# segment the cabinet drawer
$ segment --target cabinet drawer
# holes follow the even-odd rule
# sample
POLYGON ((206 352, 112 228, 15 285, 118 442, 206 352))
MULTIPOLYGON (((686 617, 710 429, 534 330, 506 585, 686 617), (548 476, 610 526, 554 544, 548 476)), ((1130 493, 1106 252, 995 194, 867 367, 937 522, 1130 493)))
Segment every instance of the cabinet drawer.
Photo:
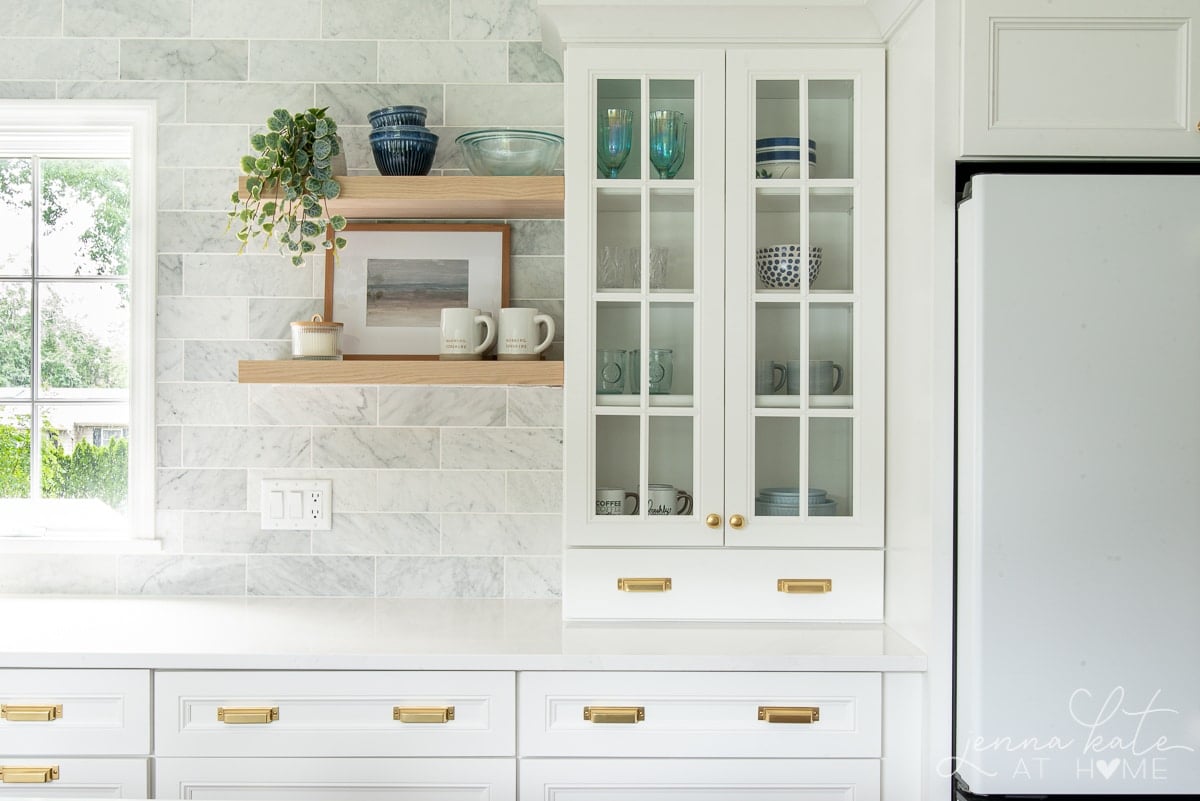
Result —
POLYGON ((515 680, 512 672, 396 671, 249 671, 241 672, 157 672, 155 686, 156 754, 177 756, 511 756, 515 749, 515 680))
POLYGON ((842 760, 748 759, 730 760, 580 759, 522 759, 520 797, 525 801, 618 801, 721 801, 759 799, 774 801, 880 801, 880 769, 878 760, 846 759, 842 760))
POLYGON ((156 760, 155 799, 194 799, 244 801, 341 801, 348 798, 381 799, 409 801, 515 801, 516 772, 514 759, 419 759, 415 758, 365 759, 296 759, 276 758, 242 759, 165 758, 156 760))
POLYGON ((522 672, 519 677, 521 756, 736 757, 878 757, 881 752, 881 678, 875 673, 547 672, 522 672), (612 712, 617 722, 601 722, 604 712, 612 712), (623 722, 633 717, 632 709, 639 710, 637 722, 623 722))
POLYGON ((11 782, 11 773, 0 785, 0 798, 86 798, 90 799, 111 798, 148 799, 148 760, 128 758, 110 759, 63 758, 39 755, 15 756, 0 754, 0 768, 7 774, 11 771, 25 769, 24 777, 27 781, 11 782))
POLYGON ((871 550, 757 550, 569 549, 564 557, 564 617, 571 619, 740 619, 816 621, 839 620, 878 620, 882 618, 883 552, 871 550), (670 578, 668 591, 622 591, 618 581, 628 578, 670 578), (779 590, 779 580, 829 580, 827 592, 784 593, 779 590))
POLYGON ((3 669, 0 673, 0 704, 6 708, 0 718, 0 753, 9 754, 119 755, 128 754, 148 754, 150 750, 150 675, 148 671, 129 670, 3 669))

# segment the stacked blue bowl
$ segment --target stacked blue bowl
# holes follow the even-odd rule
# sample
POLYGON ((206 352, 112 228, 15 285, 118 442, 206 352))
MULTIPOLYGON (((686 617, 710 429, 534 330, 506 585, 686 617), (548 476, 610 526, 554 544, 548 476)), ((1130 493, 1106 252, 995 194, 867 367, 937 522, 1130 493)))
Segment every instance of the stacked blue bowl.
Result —
MULTIPOLYGON (((755 511, 758 516, 799 516, 801 494, 799 488, 780 487, 763 489, 756 497, 755 511)), ((808 517, 836 515, 836 501, 828 496, 826 490, 815 488, 808 488, 808 517)))
POLYGON ((401 105, 376 109, 368 114, 368 119, 372 126, 370 141, 375 162, 380 173, 389 176, 420 176, 428 174, 432 166, 439 138, 424 126, 427 111, 424 107, 412 105, 401 105))

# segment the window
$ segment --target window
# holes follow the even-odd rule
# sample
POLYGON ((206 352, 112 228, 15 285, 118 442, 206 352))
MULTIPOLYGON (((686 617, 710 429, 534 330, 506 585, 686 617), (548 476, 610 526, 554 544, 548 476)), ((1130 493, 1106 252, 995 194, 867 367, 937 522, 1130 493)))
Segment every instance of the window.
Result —
POLYGON ((154 106, 144 101, 0 101, 0 537, 31 536, 81 538, 150 537, 153 531, 153 234, 154 106))

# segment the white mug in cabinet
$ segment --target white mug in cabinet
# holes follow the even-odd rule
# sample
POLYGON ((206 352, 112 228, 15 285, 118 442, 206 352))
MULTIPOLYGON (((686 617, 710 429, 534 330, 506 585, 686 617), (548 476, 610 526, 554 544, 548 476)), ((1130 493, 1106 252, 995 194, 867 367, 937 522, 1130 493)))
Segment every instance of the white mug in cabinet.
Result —
POLYGON ((292 359, 315 360, 341 360, 340 340, 344 324, 337 322, 325 322, 320 314, 314 314, 310 321, 296 321, 291 323, 292 339, 292 359))
POLYGON ((534 308, 502 308, 500 311, 497 340, 497 359, 502 360, 538 360, 543 352, 550 346, 556 331, 553 319, 548 315, 539 313, 534 308), (538 343, 538 326, 545 327, 545 337, 538 343))

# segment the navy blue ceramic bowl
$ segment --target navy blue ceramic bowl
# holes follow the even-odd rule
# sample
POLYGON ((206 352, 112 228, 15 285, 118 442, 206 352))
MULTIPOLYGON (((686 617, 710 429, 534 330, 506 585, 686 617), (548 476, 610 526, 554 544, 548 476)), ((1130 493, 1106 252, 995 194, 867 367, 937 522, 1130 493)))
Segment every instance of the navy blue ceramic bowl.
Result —
POLYGON ((408 176, 427 175, 432 167, 438 140, 437 136, 423 129, 415 131, 396 131, 391 129, 381 130, 370 134, 370 141, 376 165, 381 175, 394 176, 408 176))
POLYGON ((374 110, 368 113, 368 120, 372 127, 377 129, 385 126, 406 125, 423 126, 426 120, 427 108, 417 105, 397 105, 374 110))

